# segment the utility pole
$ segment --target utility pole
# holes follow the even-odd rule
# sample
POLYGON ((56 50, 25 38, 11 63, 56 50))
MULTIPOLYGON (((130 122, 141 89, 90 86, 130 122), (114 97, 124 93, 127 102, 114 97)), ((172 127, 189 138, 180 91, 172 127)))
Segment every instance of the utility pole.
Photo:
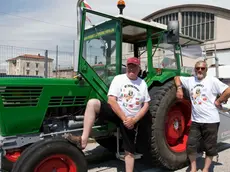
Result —
POLYGON ((58 75, 57 71, 58 73, 58 44, 56 47, 56 68, 55 66, 56 70, 56 79, 58 75))
POLYGON ((44 74, 45 78, 49 77, 48 76, 48 50, 45 50, 45 60, 44 69, 45 67, 44 74))

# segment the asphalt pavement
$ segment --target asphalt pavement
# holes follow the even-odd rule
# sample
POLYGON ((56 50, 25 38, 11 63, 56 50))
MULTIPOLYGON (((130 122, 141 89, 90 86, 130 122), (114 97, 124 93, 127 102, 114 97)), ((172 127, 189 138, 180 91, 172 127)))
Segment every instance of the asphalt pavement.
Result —
MULTIPOLYGON (((90 143, 85 150, 86 158, 87 158, 89 167, 88 172, 125 172, 124 167, 124 162, 115 158, 114 156, 105 149, 96 143, 90 143)), ((230 172, 230 140, 227 140, 227 141, 220 143, 218 148, 219 150, 219 154, 218 163, 216 157, 214 157, 210 172, 230 172)), ((165 170, 158 168, 153 168, 149 166, 145 165, 142 164, 141 161, 137 160, 135 164, 135 171, 133 172, 166 172, 165 170)), ((200 171, 201 172, 204 164, 204 155, 201 157, 197 158, 197 164, 198 171, 200 171)), ((185 167, 185 168, 179 170, 173 171, 176 172, 188 172, 190 171, 189 167, 185 167)))

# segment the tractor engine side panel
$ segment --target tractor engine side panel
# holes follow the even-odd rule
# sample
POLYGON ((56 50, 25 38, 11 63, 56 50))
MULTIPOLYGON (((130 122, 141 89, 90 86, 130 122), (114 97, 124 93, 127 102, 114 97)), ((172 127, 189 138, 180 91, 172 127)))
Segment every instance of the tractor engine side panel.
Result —
POLYGON ((55 84, 50 85, 32 86, 0 86, 0 136, 7 136, 24 134, 35 133, 39 132, 40 129, 43 124, 43 121, 52 116, 63 116, 63 113, 68 116, 68 112, 74 113, 75 107, 83 107, 86 105, 87 101, 92 89, 90 86, 80 86, 73 84, 68 84, 53 85, 55 84), (62 109, 62 113, 60 110, 58 113, 58 109, 62 109))

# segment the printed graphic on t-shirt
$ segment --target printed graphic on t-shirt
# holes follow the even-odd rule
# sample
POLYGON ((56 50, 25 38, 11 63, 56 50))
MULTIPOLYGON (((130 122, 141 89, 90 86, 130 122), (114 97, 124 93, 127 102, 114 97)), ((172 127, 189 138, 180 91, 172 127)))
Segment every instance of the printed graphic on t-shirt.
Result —
POLYGON ((193 103, 193 104, 197 105, 196 104, 200 105, 205 101, 207 101, 207 98, 206 94, 207 90, 204 86, 205 85, 199 84, 195 85, 191 90, 191 96, 193 103))
POLYGON ((123 104, 122 104, 127 110, 131 111, 139 109, 139 105, 141 104, 141 94, 139 93, 140 91, 136 86, 129 84, 127 84, 123 86, 120 90, 121 91, 119 99, 123 104))

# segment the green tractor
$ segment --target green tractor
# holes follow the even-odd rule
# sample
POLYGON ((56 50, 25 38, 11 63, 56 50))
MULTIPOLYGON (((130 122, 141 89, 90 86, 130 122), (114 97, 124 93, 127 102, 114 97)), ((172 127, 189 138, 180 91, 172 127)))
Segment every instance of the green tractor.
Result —
MULTIPOLYGON (((176 21, 171 21, 167 26, 153 22, 132 19, 121 14, 117 16, 113 16, 91 10, 84 9, 82 14, 77 76, 73 79, 41 78, 16 78, 8 77, 0 78, 0 134, 1 156, 1 169, 8 170, 14 172, 50 172, 54 170, 63 169, 69 172, 87 172, 87 163, 84 153, 79 149, 62 137, 65 133, 70 133, 78 135, 82 133, 84 115, 84 111, 88 100, 92 98, 96 98, 107 101, 107 93, 111 82, 114 76, 125 72, 125 62, 123 62, 123 49, 127 43, 134 49, 132 56, 141 58, 141 62, 144 66, 140 75, 147 83, 151 99, 149 111, 142 120, 138 131, 140 134, 137 139, 137 151, 136 158, 141 158, 152 165, 174 170, 183 167, 188 161, 186 153, 186 145, 190 123, 191 108, 189 99, 185 98, 182 102, 176 99, 176 90, 173 79, 177 75, 190 75, 182 72, 181 64, 182 60, 181 55, 181 45, 202 43, 179 35, 179 23, 176 21), (161 56, 161 58, 155 55, 161 50, 165 52, 170 50, 171 54, 167 57, 173 58, 173 63, 167 64, 163 64, 166 55, 161 56), (86 25, 88 15, 100 23, 89 27, 86 25), (97 57, 96 64, 95 59, 91 54, 93 49, 97 57), (146 54, 145 59, 142 54, 146 54)), ((119 130, 111 123, 97 121, 93 128, 91 137, 95 139, 100 145, 115 153, 119 159, 122 159, 122 137, 119 136, 119 130)))

